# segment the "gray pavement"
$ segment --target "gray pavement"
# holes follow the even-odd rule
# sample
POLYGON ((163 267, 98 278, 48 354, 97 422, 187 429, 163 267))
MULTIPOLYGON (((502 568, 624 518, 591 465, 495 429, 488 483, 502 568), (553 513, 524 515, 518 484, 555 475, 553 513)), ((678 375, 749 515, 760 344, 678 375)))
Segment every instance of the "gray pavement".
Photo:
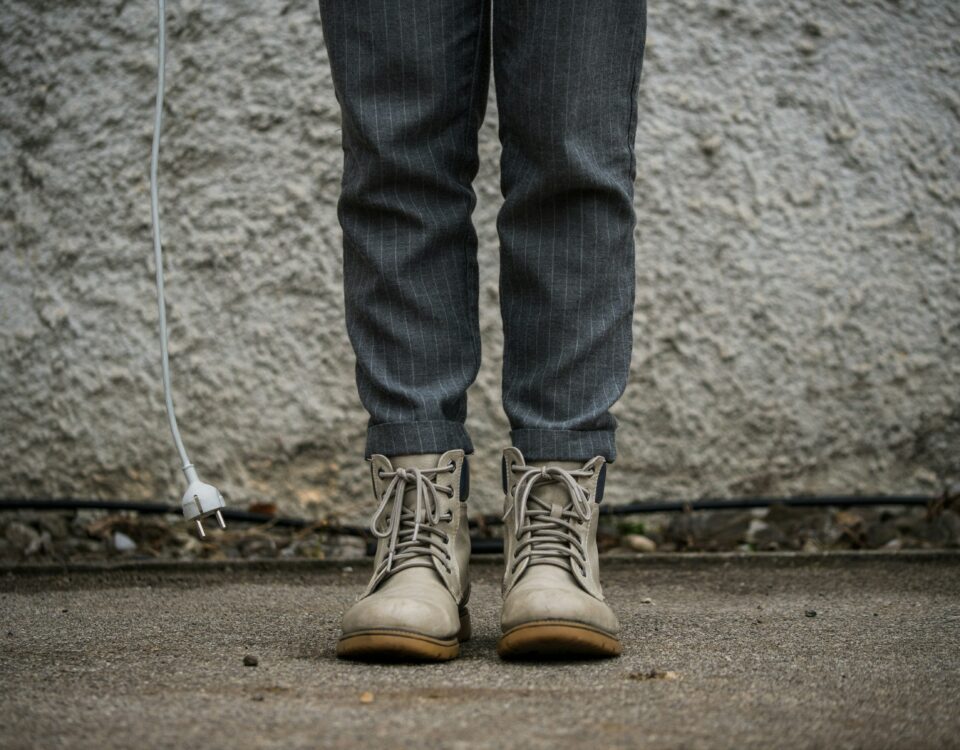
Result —
POLYGON ((623 625, 624 655, 616 660, 588 663, 503 663, 496 656, 499 565, 481 561, 474 567, 474 637, 458 661, 437 665, 373 665, 346 663, 332 657, 340 615, 367 576, 366 567, 307 564, 130 566, 120 570, 11 570, 0 576, 0 747, 379 747, 872 747, 960 747, 960 561, 956 553, 812 556, 666 556, 604 561, 604 585, 623 625), (243 666, 246 654, 257 655, 258 667, 243 666))

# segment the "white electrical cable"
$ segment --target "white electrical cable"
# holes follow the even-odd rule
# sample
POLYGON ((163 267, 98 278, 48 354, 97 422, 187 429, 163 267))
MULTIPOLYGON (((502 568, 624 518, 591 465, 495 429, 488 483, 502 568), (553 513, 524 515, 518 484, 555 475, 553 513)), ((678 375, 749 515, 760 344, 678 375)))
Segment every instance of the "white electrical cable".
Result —
POLYGON ((164 285, 163 261, 158 191, 158 170, 165 83, 165 49, 166 45, 165 0, 157 0, 158 14, 158 41, 157 88, 150 168, 150 193, 152 230, 158 304, 162 378, 166 408, 169 424, 188 485, 182 500, 182 506, 185 518, 195 520, 200 536, 205 536, 201 519, 214 514, 221 529, 226 527, 220 510, 225 506, 221 493, 214 486, 201 482, 188 456, 180 434, 174 408, 169 361, 168 338, 164 285))
POLYGON ((165 0, 158 0, 158 37, 157 88, 150 170, 150 192, 152 225, 160 331, 162 377, 168 420, 175 444, 185 472, 191 464, 180 435, 173 402, 169 360, 161 234, 158 192, 158 169, 165 82, 165 0))

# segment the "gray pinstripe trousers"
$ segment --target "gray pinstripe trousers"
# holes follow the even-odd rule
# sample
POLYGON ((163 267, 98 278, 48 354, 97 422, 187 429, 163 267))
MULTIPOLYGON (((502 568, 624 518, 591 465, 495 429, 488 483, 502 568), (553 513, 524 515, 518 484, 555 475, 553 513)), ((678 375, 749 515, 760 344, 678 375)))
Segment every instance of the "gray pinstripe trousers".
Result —
POLYGON ((633 197, 637 96, 646 28, 645 0, 499 0, 491 7, 490 0, 320 0, 321 20, 341 114, 344 163, 338 215, 343 231, 345 307, 348 333, 355 352, 358 393, 369 415, 366 455, 474 450, 465 426, 467 391, 480 366, 477 237, 470 218, 476 199, 471 185, 478 168, 477 133, 485 114, 491 56, 500 118, 502 208, 497 219, 501 256, 501 312, 504 329, 503 402, 513 442, 528 460, 586 460, 598 455, 614 460, 616 420, 608 411, 625 389, 631 354, 635 274, 633 197))

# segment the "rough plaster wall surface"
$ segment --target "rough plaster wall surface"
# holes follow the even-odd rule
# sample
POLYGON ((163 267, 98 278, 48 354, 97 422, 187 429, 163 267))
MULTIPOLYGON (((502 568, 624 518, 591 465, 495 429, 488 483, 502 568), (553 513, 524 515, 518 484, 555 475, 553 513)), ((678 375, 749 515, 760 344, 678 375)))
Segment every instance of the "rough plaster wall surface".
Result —
MULTIPOLYGON (((929 491, 960 472, 960 143, 960 9, 953 1, 674 0, 650 3, 649 40, 639 103, 635 349, 630 386, 617 408, 620 456, 607 483, 609 501, 753 493, 929 491)), ((186 442, 203 474, 237 503, 274 498, 284 511, 362 519, 371 509, 362 445, 366 419, 353 388, 353 358, 343 320, 337 200, 341 162, 337 107, 314 3, 277 0, 175 0, 170 7, 169 82, 161 173, 175 393, 186 442)), ((162 408, 150 246, 147 172, 155 66, 155 6, 147 0, 56 2, 8 0, 0 12, 0 495, 177 499, 182 487, 162 408)), ((499 503, 498 454, 508 433, 500 407, 501 334, 497 297, 498 156, 496 102, 491 91, 477 182, 485 361, 471 395, 475 510, 493 511, 499 503)))

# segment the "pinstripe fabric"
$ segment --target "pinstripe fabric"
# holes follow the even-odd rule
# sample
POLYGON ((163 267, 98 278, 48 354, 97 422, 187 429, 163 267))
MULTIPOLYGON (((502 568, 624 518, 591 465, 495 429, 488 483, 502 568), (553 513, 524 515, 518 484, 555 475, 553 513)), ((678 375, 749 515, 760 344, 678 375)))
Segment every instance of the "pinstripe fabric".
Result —
POLYGON ((586 460, 597 455, 614 460, 616 421, 608 411, 625 389, 631 352, 634 291, 633 195, 637 93, 645 33, 644 0, 498 0, 445 0, 320 0, 321 19, 343 125, 344 171, 338 214, 343 229, 345 301, 348 333, 356 355, 358 392, 370 416, 366 453, 403 454, 473 448, 464 426, 467 390, 480 366, 476 237, 470 218, 476 199, 471 184, 478 167, 477 132, 485 113, 492 51, 503 150, 501 168, 504 202, 497 224, 501 247, 501 307, 505 339, 503 397, 514 443, 528 460, 586 460))

